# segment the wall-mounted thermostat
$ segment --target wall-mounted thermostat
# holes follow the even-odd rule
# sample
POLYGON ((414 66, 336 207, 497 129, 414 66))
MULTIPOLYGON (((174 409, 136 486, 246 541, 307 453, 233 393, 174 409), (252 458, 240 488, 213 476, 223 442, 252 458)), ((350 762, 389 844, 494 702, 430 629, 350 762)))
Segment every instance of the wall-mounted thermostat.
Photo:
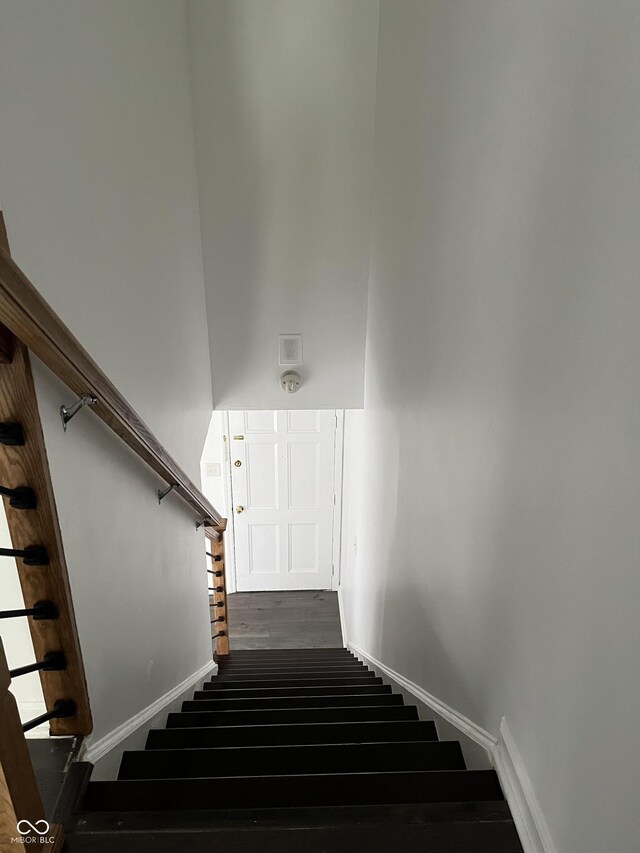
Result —
POLYGON ((302 365, 303 361, 302 344, 302 334, 280 334, 278 337, 278 343, 279 365, 283 366, 302 365))

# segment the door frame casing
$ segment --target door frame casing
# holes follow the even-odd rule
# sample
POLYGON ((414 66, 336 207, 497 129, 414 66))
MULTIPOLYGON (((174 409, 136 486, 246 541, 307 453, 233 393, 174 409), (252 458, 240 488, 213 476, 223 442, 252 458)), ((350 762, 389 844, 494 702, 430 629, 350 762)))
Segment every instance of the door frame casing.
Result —
POLYGON ((345 413, 343 409, 335 409, 334 457, 334 478, 333 483, 334 499, 332 533, 332 570, 331 587, 332 591, 337 591, 340 585, 341 568, 342 516, 344 445, 344 431, 345 413))
POLYGON ((222 456, 223 484, 227 515, 227 528, 225 536, 225 558, 227 593, 233 593, 237 591, 236 558, 235 527, 235 517, 233 497, 230 440, 229 410, 224 410, 222 420, 222 456))
MULTIPOLYGON (((344 435, 344 409, 335 409, 334 449, 333 488, 334 501, 332 519, 332 560, 331 591, 337 591, 340 581, 342 524, 342 494, 344 435)), ((227 569, 227 585, 229 594, 237 591, 237 570, 235 529, 235 517, 232 480, 232 466, 230 448, 230 435, 229 410, 225 410, 223 421, 223 457, 224 487, 228 521, 226 535, 226 548, 225 557, 227 569)))

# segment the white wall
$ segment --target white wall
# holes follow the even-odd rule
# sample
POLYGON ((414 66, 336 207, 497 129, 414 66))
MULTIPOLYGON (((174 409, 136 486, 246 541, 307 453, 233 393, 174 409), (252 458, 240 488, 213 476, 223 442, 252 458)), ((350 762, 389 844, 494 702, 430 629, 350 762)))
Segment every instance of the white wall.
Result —
POLYGON ((225 457, 225 445, 224 438, 226 434, 225 419, 225 412, 215 411, 211 415, 209 426, 205 440, 201 460, 201 479, 203 492, 207 498, 219 511, 223 517, 227 517, 229 512, 228 498, 225 487, 225 469, 228 465, 228 457, 225 457), (208 473, 207 464, 219 464, 220 476, 208 473))
MULTIPOLYGON (((212 408, 205 313, 184 4, 170 0, 67 0, 55 3, 26 0, 0 1, 0 191, 14 258, 191 477, 198 481, 200 454, 212 408)), ((95 725, 97 739, 198 670, 211 655, 202 536, 194 531, 194 517, 171 495, 158 507, 156 491, 161 483, 88 411, 77 416, 65 436, 59 426, 58 407, 72 397, 42 366, 36 365, 36 384, 69 570, 95 725)))
POLYGON ((383 0, 381 6, 375 160, 375 204, 367 342, 365 412, 348 417, 348 446, 358 448, 351 473, 351 525, 345 533, 345 556, 357 538, 357 556, 346 559, 344 592, 349 639, 496 735, 504 713, 559 853, 631 853, 638 849, 637 800, 639 773, 640 524, 640 334, 640 161, 640 21, 636 3, 619 0, 541 0, 535 4, 510 0, 383 0))
POLYGON ((289 408, 337 408, 362 406, 370 209, 370 184, 377 34, 377 2, 367 0, 231 0, 189 0, 189 10, 204 261, 215 405, 219 409, 282 408, 285 398, 278 384, 277 334, 302 332, 304 339, 303 388, 286 402, 289 408))
MULTIPOLYGON (((201 460, 201 474, 202 490, 207 498, 218 510, 221 516, 227 519, 227 531, 225 537, 225 579, 227 592, 236 592, 234 536, 233 525, 234 521, 231 503, 231 480, 229 470, 229 462, 224 439, 227 438, 227 448, 228 444, 226 412, 213 411, 204 445, 201 460), (211 463, 220 465, 220 476, 215 476, 208 473, 206 465, 211 463)), ((211 561, 204 553, 205 569, 211 569, 211 561)))

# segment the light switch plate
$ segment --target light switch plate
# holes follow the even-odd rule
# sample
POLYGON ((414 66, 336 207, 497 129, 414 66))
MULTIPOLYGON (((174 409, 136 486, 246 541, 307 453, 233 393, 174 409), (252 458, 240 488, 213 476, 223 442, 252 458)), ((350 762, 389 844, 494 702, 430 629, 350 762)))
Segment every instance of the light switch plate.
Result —
POLYGON ((212 477, 217 477, 221 476, 221 468, 220 463, 205 463, 205 475, 212 477))

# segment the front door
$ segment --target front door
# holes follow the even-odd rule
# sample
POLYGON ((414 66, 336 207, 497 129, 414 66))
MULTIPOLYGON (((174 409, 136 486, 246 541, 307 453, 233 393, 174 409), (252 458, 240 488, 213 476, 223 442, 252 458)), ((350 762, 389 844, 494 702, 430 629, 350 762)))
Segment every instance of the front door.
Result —
POLYGON ((229 411, 232 493, 235 533, 237 590, 245 591, 330 589, 331 585, 334 490, 334 450, 336 431, 336 414, 334 410, 294 411, 229 411))

